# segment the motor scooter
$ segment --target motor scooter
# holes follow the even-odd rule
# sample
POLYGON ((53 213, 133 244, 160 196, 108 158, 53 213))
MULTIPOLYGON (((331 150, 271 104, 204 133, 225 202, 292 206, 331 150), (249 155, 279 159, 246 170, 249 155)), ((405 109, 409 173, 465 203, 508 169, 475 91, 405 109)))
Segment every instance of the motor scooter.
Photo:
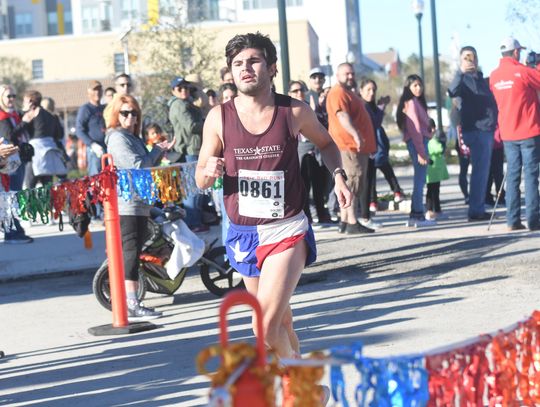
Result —
MULTIPOLYGON (((164 209, 152 208, 148 223, 149 234, 140 256, 139 280, 137 296, 140 301, 144 299, 146 292, 151 292, 169 295, 174 294, 181 286, 188 272, 192 269, 198 268, 203 284, 212 293, 220 297, 224 295, 231 290, 245 287, 241 277, 230 265, 225 255, 225 247, 216 245, 218 238, 208 244, 203 254, 192 267, 182 267, 172 280, 167 273, 166 265, 170 258, 176 243, 171 236, 164 232, 164 227, 167 223, 180 222, 185 213, 183 209, 178 207, 164 209)), ((108 260, 105 260, 95 274, 92 285, 93 291, 99 303, 107 309, 111 309, 108 260)))

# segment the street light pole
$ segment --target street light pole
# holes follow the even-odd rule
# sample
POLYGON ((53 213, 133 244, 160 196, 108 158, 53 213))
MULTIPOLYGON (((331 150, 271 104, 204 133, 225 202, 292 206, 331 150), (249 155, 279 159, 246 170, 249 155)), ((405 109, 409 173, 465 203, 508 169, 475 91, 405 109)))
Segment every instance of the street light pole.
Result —
POLYGON ((283 88, 283 92, 287 91, 290 78, 289 58, 288 43, 287 23, 286 12, 286 4, 285 0, 278 0, 277 2, 278 6, 279 22, 280 39, 281 59, 282 74, 283 88))
POLYGON ((412 7, 413 5, 413 11, 417 19, 418 25, 419 50, 420 76, 425 83, 424 68, 423 48, 422 33, 422 29, 421 22, 423 14, 424 6, 424 0, 413 0, 412 7))
POLYGON ((438 129, 437 134, 444 135, 442 124, 442 110, 441 112, 442 102, 440 75, 439 61, 438 44, 437 34, 436 11, 435 0, 431 0, 430 4, 431 4, 432 33, 433 39, 434 74, 435 80, 436 101, 437 107, 437 127, 438 129))

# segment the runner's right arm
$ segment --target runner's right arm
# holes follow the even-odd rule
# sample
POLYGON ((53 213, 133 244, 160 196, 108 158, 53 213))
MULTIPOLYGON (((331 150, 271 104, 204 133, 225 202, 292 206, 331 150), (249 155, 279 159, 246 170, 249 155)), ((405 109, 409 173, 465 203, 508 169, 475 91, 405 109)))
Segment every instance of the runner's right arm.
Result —
POLYGON ((215 106, 209 113, 204 123, 202 144, 199 155, 195 176, 197 186, 202 189, 206 189, 210 187, 214 184, 216 178, 222 176, 224 167, 224 160, 222 157, 223 152, 221 111, 221 106, 215 106))

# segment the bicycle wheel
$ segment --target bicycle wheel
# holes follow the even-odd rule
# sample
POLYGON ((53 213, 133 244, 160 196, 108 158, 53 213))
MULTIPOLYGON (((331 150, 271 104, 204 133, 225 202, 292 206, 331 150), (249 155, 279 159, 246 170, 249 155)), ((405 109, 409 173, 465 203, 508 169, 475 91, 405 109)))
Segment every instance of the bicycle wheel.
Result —
MULTIPOLYGON (((111 310, 112 308, 111 303, 110 292, 109 275, 108 262, 104 262, 98 270, 95 275, 93 279, 92 288, 95 296, 99 303, 106 309, 111 310)), ((144 277, 142 273, 139 273, 139 281, 137 297, 140 302, 144 297, 146 292, 146 282, 144 277)))
POLYGON ((241 275, 234 270, 229 264, 228 260, 225 260, 225 247, 222 246, 214 248, 204 255, 200 265, 200 272, 203 283, 208 290, 217 296, 221 297, 231 290, 236 289, 245 288, 241 275), (204 261, 204 259, 208 260, 208 263, 204 261))

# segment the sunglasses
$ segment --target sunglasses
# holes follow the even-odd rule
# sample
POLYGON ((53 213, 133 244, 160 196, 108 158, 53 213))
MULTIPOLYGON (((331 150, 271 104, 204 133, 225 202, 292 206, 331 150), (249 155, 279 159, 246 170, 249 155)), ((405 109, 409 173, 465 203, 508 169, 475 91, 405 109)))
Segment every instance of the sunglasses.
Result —
POLYGON ((124 111, 119 111, 119 114, 125 118, 126 118, 131 115, 132 117, 136 117, 137 115, 136 111, 132 110, 122 110, 124 111))
POLYGON ((292 89, 288 92, 295 93, 304 92, 304 89, 300 88, 296 89, 292 89))
POLYGON ((131 83, 119 83, 118 86, 124 87, 128 87, 128 88, 132 86, 131 83))
POLYGON ((12 98, 12 99, 16 98, 17 95, 15 94, 9 94, 8 93, 7 98, 12 98))

